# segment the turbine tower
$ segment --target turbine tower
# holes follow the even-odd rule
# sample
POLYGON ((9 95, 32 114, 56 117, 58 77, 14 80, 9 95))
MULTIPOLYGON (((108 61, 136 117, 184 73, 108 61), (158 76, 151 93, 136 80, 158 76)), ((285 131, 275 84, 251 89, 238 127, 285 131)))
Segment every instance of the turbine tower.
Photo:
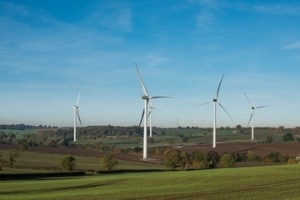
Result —
POLYGON ((77 100, 76 105, 73 105, 74 115, 74 136, 73 141, 75 142, 77 140, 76 137, 76 130, 77 126, 76 128, 77 122, 77 118, 79 121, 81 125, 81 121, 79 113, 79 102, 80 94, 79 92, 77 100))
POLYGON ((248 102, 251 106, 252 112, 249 119, 248 123, 248 127, 249 125, 251 120, 252 120, 251 135, 251 140, 254 141, 254 117, 255 109, 259 108, 268 107, 266 106, 254 106, 244 91, 244 96, 245 96, 248 102))
POLYGON ((138 74, 139 81, 141 85, 143 92, 143 96, 141 97, 144 101, 144 107, 141 120, 139 126, 141 123, 143 119, 144 121, 144 126, 143 143, 143 160, 147 160, 147 136, 148 112, 148 104, 150 99, 161 98, 169 98, 165 96, 150 96, 144 83, 141 75, 138 68, 137 64, 135 62, 137 72, 138 74))

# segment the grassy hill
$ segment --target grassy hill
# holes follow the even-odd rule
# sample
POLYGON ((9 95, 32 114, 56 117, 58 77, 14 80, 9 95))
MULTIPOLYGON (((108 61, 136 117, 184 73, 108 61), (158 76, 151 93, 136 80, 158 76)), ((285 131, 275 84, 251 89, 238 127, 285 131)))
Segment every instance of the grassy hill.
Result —
POLYGON ((41 200, 48 199, 62 199, 66 200, 70 199, 74 200, 79 199, 147 199, 197 199, 208 200, 212 199, 227 200, 244 199, 248 200, 285 199, 293 200, 300 199, 300 165, 296 164, 292 165, 286 165, 262 167, 236 168, 207 170, 189 171, 179 171, 117 174, 98 175, 94 176, 72 177, 41 178, 29 180, 17 180, 1 181, 0 194, 0 199, 10 200, 19 199, 37 199, 41 200))

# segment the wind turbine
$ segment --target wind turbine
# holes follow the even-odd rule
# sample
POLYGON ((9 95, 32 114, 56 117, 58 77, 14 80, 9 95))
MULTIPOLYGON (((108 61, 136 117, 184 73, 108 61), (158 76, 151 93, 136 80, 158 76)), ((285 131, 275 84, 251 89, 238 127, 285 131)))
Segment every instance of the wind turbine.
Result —
POLYGON ((153 109, 155 109, 155 107, 153 107, 153 104, 151 100, 150 104, 148 117, 150 118, 149 121, 150 133, 150 137, 152 137, 152 117, 153 109))
MULTIPOLYGON (((223 80, 224 74, 223 74, 220 81, 217 89, 216 96, 217 97, 213 98, 213 146, 211 147, 215 148, 216 146, 216 122, 217 106, 217 102, 218 104, 225 112, 229 117, 232 121, 232 117, 230 115, 222 105, 219 101, 218 103, 218 98, 221 85, 223 80)), ((209 102, 201 104, 200 105, 211 103, 209 102)))
POLYGON ((147 160, 147 132, 148 114, 148 103, 150 99, 161 98, 169 98, 165 96, 150 96, 144 83, 141 75, 138 68, 137 64, 135 62, 137 72, 138 74, 139 81, 141 85, 143 92, 143 96, 141 97, 144 101, 144 107, 141 120, 140 121, 140 125, 143 119, 144 121, 144 127, 143 144, 143 160, 147 160))
POLYGON ((74 137, 73 141, 75 142, 77 140, 76 137, 76 132, 77 118, 79 121, 81 125, 81 121, 79 113, 79 104, 80 94, 79 92, 76 104, 77 105, 73 105, 74 115, 74 137))
MULTIPOLYGON (((149 136, 152 137, 152 110, 156 108, 152 106, 154 105, 153 104, 151 100, 150 102, 150 106, 148 110, 149 110, 147 117, 149 120, 149 128, 150 126, 149 130, 150 128, 149 133, 150 131, 149 136)), ((144 118, 144 108, 143 111, 139 125, 139 127, 140 127, 144 118)))
POLYGON ((249 125, 251 120, 252 120, 251 135, 251 140, 254 141, 254 115, 255 109, 259 108, 268 107, 266 106, 254 106, 250 100, 247 96, 245 92, 244 91, 244 96, 245 96, 248 102, 251 106, 252 112, 249 119, 248 123, 248 127, 249 125))

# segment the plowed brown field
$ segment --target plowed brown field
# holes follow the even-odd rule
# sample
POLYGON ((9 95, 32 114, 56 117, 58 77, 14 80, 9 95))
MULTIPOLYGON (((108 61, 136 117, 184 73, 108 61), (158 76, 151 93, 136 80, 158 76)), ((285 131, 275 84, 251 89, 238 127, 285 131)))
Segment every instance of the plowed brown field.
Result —
MULTIPOLYGON (((257 155, 264 156, 272 152, 278 152, 282 155, 287 156, 296 156, 300 155, 300 142, 286 142, 266 144, 264 143, 239 142, 231 142, 229 143, 218 143, 216 148, 212 148, 211 144, 201 144, 192 146, 174 147, 175 148, 179 148, 184 151, 190 153, 194 151, 207 152, 211 150, 216 151, 220 154, 224 153, 253 151, 257 155)), ((69 154, 74 155, 88 156, 95 157, 100 157, 111 152, 104 152, 99 150, 87 149, 67 148, 45 147, 32 147, 27 150, 41 153, 69 154)), ((131 153, 114 152, 115 158, 123 160, 134 161, 141 161, 142 153, 135 154, 131 153)), ((0 144, 0 149, 18 149, 18 146, 14 145, 4 144, 0 144)), ((148 158, 155 158, 162 161, 162 157, 155 156, 150 154, 148 158)))

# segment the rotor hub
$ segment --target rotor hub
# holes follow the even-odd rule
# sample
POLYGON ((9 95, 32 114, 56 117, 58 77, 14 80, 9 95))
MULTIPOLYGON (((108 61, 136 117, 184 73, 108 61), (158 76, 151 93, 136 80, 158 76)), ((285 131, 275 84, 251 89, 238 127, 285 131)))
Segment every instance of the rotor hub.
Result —
POLYGON ((149 97, 145 95, 141 97, 142 99, 147 100, 149 99, 149 97))

